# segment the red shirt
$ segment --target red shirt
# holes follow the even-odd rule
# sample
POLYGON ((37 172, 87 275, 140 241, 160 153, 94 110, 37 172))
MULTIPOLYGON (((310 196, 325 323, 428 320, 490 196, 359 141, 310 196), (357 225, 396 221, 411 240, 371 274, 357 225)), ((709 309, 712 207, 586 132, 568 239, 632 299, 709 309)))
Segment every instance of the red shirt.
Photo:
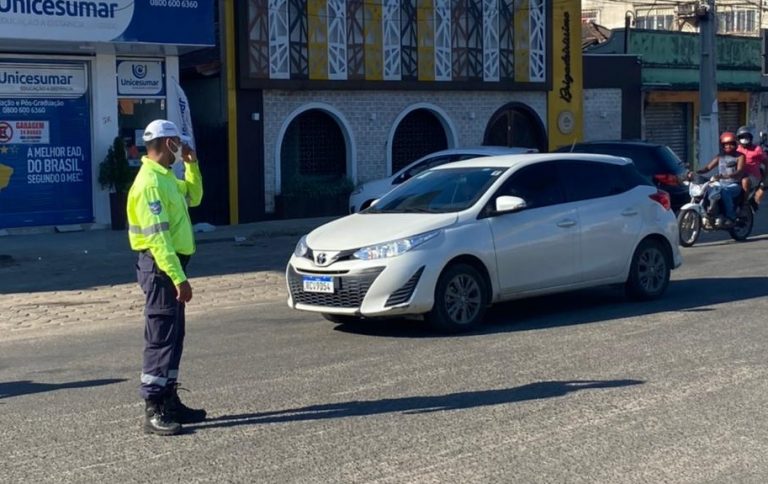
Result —
POLYGON ((767 157, 761 147, 757 145, 753 145, 749 148, 739 144, 737 151, 745 156, 745 163, 744 170, 746 175, 753 176, 761 180, 763 176, 760 170, 760 166, 767 157))

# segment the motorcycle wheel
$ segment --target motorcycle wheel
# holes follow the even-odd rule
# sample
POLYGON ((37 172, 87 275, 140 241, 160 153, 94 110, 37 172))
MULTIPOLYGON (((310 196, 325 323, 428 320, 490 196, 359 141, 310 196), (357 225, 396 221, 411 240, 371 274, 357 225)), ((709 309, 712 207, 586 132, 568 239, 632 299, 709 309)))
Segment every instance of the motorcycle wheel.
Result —
POLYGON ((701 233, 701 229, 702 221, 700 215, 694 210, 688 209, 686 210, 682 210, 678 216, 679 242, 684 247, 690 247, 694 245, 698 239, 701 233))
POLYGON ((741 210, 735 226, 728 230, 732 238, 737 241, 745 241, 751 234, 754 223, 754 212, 751 207, 741 208, 741 210))

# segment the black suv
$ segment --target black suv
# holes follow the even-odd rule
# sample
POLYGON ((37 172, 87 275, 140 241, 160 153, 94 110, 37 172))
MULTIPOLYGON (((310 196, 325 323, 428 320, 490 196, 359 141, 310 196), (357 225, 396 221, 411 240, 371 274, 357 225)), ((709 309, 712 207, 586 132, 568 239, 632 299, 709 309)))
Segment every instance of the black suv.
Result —
POLYGON ((681 183, 687 171, 687 167, 668 146, 644 141, 594 141, 560 147, 554 152, 595 153, 629 158, 633 161, 639 172, 656 186, 670 194, 672 208, 676 213, 681 206, 690 201, 690 197, 686 186, 681 183))

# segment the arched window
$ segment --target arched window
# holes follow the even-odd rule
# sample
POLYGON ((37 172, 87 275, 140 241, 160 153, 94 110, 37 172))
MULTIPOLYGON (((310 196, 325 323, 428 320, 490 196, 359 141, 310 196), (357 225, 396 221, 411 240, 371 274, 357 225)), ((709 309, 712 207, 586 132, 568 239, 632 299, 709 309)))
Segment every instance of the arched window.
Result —
POLYGON ((320 109, 310 109, 300 114, 291 121, 282 140, 281 149, 281 192, 290 191, 291 187, 309 179, 316 181, 341 179, 347 177, 347 164, 346 141, 340 125, 330 114, 320 109))
POLYGON ((448 140, 445 128, 437 115, 427 109, 419 108, 408 113, 400 122, 395 131, 392 142, 392 172, 395 172, 412 162, 428 154, 448 148, 448 140))
POLYGON ((547 138, 545 129, 537 114, 530 108, 520 103, 510 103, 498 110, 491 118, 486 129, 484 139, 484 145, 493 146, 522 147, 534 148, 542 152, 546 152, 548 148, 547 138))

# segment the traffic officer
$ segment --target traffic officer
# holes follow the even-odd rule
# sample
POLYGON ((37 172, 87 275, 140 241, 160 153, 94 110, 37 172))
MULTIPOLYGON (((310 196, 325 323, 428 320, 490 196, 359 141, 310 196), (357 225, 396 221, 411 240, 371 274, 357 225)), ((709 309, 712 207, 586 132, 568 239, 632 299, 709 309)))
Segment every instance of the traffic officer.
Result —
POLYGON ((142 137, 148 153, 142 159, 142 165, 128 194, 127 210, 131 248, 139 253, 136 267, 138 282, 146 296, 143 363, 140 392, 145 401, 144 431, 151 434, 172 435, 181 431, 181 424, 203 421, 207 412, 189 408, 182 404, 177 394, 179 370, 185 332, 185 304, 192 299, 192 289, 185 273, 186 266, 195 251, 194 236, 188 209, 200 204, 203 192, 202 179, 195 154, 183 141, 175 123, 165 120, 155 120, 148 124, 142 137), (183 181, 175 177, 170 167, 177 160, 185 162, 185 175, 183 181))

